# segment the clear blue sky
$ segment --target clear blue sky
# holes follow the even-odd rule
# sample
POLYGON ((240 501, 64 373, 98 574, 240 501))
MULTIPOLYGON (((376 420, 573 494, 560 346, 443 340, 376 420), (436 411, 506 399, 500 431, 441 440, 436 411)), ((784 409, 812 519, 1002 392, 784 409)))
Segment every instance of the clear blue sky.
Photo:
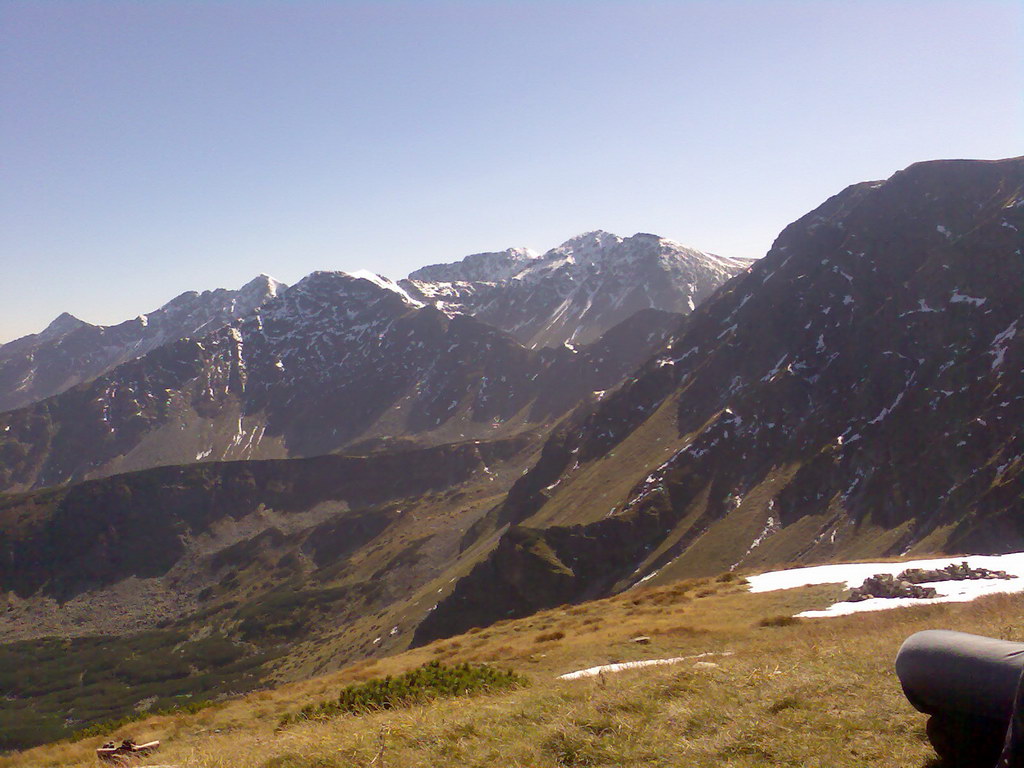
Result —
POLYGON ((239 286, 260 271, 292 283, 314 269, 369 269, 397 278, 418 266, 517 244, 544 250, 582 231, 599 228, 626 235, 645 230, 724 255, 761 257, 782 227, 851 182, 884 177, 917 160, 953 157, 996 158, 1024 154, 1024 5, 1017 0, 658 2, 430 2, 165 2, 1 1, 0 8, 0 262, 3 266, 0 341, 39 330, 64 309, 93 323, 113 323, 155 308, 183 290, 239 286))

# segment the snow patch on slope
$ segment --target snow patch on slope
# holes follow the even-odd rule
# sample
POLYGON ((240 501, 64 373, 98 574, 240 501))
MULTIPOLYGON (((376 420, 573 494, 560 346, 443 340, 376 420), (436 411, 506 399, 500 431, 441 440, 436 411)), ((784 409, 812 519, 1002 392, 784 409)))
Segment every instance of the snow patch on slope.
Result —
POLYGON ((417 307, 421 307, 425 304, 414 299, 402 288, 390 280, 368 270, 363 269, 348 273, 354 278, 366 280, 374 284, 383 289, 391 291, 399 295, 410 304, 417 307))
POLYGON ((646 660, 602 665, 560 675, 557 679, 566 680, 571 680, 597 676, 606 673, 612 673, 627 670, 647 667, 668 665, 690 660, 705 658, 711 656, 731 656, 732 652, 707 652, 688 656, 646 660))
POLYGON ((865 579, 876 574, 896 575, 909 568, 937 569, 952 563, 968 562, 970 567, 1004 571, 1019 578, 1006 579, 930 582, 926 586, 936 588, 938 597, 929 599, 905 598, 874 598, 854 603, 841 601, 823 610, 806 611, 796 615, 803 617, 828 617, 917 605, 971 601, 982 595, 1024 592, 1024 552, 1002 555, 961 555, 915 561, 835 564, 770 572, 748 577, 751 592, 765 592, 819 584, 844 583, 850 589, 861 586, 865 579))

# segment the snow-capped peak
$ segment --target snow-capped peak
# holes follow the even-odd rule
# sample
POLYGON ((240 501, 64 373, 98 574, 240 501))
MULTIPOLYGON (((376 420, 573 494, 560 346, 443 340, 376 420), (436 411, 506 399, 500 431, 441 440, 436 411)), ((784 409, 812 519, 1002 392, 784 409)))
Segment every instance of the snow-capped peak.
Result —
POLYGON ((277 296, 281 291, 287 288, 287 285, 277 280, 271 276, 265 273, 261 273, 239 289, 239 294, 259 293, 269 297, 277 296))
POLYGON ((684 314, 731 276, 748 266, 747 262, 719 259, 652 234, 638 233, 627 239, 600 229, 575 236, 540 256, 524 249, 510 249, 501 253, 475 254, 453 264, 429 266, 412 273, 402 285, 420 300, 431 303, 447 315, 468 314, 504 329, 529 346, 560 346, 563 342, 588 343, 639 310, 651 308, 684 314))
POLYGON ((381 288, 391 291, 401 296, 405 301, 414 306, 419 307, 425 306, 423 303, 414 299, 401 287, 389 279, 365 269, 362 269, 348 274, 352 277, 358 279, 367 280, 381 288))
POLYGON ((284 302, 290 306, 301 306, 305 301, 305 297, 313 297, 315 302, 327 301, 333 303, 353 299, 373 301, 381 296, 380 291, 386 291, 387 295, 394 294, 401 298, 402 302, 412 307, 422 307, 423 303, 411 297, 403 288, 387 278, 368 270, 357 270, 352 272, 316 270, 308 275, 286 291, 283 295, 284 302))
POLYGON ((623 238, 617 235, 601 230, 594 230, 571 237, 548 253, 563 252, 584 253, 612 246, 622 242, 623 238))
POLYGON ((245 314, 258 307, 265 302, 280 295, 288 286, 266 274, 262 273, 237 290, 234 304, 235 314, 245 314))

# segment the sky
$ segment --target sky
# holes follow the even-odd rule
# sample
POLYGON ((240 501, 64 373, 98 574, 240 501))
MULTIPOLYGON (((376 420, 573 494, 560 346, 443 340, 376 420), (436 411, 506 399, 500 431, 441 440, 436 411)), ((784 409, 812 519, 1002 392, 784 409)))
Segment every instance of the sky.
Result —
POLYGON ((761 257, 782 228, 852 182, 884 178, 916 161, 958 157, 994 159, 1024 154, 1024 4, 1014 0, 829 0, 587 1, 336 2, 0 0, 0 342, 40 330, 63 310, 96 324, 113 324, 158 307, 182 291, 240 286, 262 271, 291 284, 315 269, 371 270, 396 279, 423 265, 516 245, 544 251, 583 231, 650 232, 723 256, 761 257))

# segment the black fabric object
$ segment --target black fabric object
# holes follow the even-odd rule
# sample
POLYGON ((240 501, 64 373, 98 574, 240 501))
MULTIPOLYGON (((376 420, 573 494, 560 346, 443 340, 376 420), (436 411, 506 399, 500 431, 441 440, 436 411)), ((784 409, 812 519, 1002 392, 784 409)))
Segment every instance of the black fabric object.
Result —
POLYGON ((896 671, 906 697, 916 709, 932 716, 928 724, 929 739, 941 757, 957 766, 992 766, 996 768, 1024 768, 1024 689, 1021 684, 1024 671, 1024 643, 1007 641, 948 630, 927 630, 913 635, 905 641, 896 657, 896 671))
POLYGON ((1013 709, 1009 725, 1007 729, 1004 746, 1001 755, 997 764, 997 768, 1024 768, 1024 671, 1022 671, 1018 685, 1013 709))

